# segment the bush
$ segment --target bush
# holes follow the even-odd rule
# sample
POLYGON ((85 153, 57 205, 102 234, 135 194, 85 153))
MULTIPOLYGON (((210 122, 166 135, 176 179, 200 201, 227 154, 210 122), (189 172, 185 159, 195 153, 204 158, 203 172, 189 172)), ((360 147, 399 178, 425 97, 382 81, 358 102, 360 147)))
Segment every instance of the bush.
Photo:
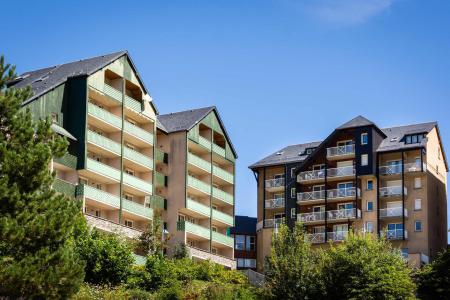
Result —
POLYGON ((416 277, 418 286, 418 294, 420 299, 448 299, 450 296, 450 251, 449 249, 439 254, 437 258, 430 264, 423 267, 423 269, 419 271, 416 277))

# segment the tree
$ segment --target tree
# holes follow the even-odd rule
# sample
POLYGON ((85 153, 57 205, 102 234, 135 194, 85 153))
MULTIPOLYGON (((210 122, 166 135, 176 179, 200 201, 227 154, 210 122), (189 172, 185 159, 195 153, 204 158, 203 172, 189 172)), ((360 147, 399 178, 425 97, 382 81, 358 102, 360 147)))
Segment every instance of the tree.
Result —
POLYGON ((320 295, 322 290, 320 279, 320 257, 317 252, 312 251, 310 243, 307 240, 302 225, 297 223, 295 227, 291 230, 285 225, 280 226, 274 234, 272 238, 272 245, 270 254, 266 259, 265 273, 266 277, 266 294, 269 298, 278 299, 313 299, 320 295))
POLYGON ((423 267, 423 269, 419 271, 416 278, 418 286, 418 294, 420 299, 448 299, 450 296, 450 250, 448 249, 438 255, 436 259, 430 264, 423 267))
POLYGON ((163 254, 167 246, 167 241, 169 240, 169 236, 164 233, 161 211, 155 208, 152 222, 149 222, 147 227, 145 231, 139 236, 138 245, 139 250, 144 251, 148 255, 163 254))
POLYGON ((125 282, 131 271, 132 266, 134 262, 133 254, 130 246, 124 241, 120 239, 117 235, 102 233, 95 229, 91 233, 84 238, 78 240, 76 249, 80 256, 86 262, 85 273, 85 281, 94 284, 105 284, 114 286, 125 282))
POLYGON ((330 249, 324 252, 322 268, 322 281, 325 286, 325 291, 324 298, 329 299, 414 299, 415 286, 410 276, 411 271, 406 262, 401 256, 400 252, 392 247, 390 243, 386 240, 377 238, 370 235, 356 235, 350 232, 348 238, 342 243, 335 246, 330 244, 330 249))
POLYGON ((56 193, 51 187, 54 177, 49 171, 49 166, 52 156, 63 156, 67 147, 67 142, 52 131, 50 118, 33 123, 30 111, 21 109, 21 104, 32 95, 31 89, 15 89, 7 88, 6 83, 16 77, 15 68, 5 63, 3 55, 0 59, 0 296, 54 299, 66 298, 76 292, 83 280, 83 264, 74 251, 75 230, 85 222, 79 202, 56 193))

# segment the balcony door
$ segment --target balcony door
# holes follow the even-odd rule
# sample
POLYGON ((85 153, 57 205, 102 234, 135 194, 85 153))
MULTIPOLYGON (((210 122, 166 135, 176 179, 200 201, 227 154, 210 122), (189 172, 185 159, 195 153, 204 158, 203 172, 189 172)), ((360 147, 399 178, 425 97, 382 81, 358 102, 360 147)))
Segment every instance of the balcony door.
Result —
POLYGON ((338 210, 345 210, 352 209, 353 207, 353 203, 341 203, 343 204, 338 204, 338 210))
POLYGON ((345 197, 350 195, 350 189, 353 188, 353 182, 347 182, 345 183, 338 183, 337 187, 338 189, 338 196, 341 197, 345 197))
POLYGON ((336 233, 348 232, 348 224, 339 224, 337 225, 333 225, 333 231, 336 233))
POLYGON ((313 227, 313 233, 316 234, 321 233, 325 233, 325 226, 315 226, 317 227, 313 227))
POLYGON ((387 229, 388 229, 387 234, 388 239, 397 238, 402 238, 403 236, 403 224, 401 223, 389 223, 387 229))

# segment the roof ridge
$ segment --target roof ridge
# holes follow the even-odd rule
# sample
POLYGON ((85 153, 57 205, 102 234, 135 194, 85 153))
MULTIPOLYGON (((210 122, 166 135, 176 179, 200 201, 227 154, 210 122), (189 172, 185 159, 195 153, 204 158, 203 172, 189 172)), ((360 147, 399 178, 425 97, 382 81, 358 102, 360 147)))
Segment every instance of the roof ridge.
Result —
POLYGON ((205 109, 212 110, 216 108, 216 106, 208 106, 204 107, 196 108, 184 110, 182 111, 172 112, 164 114, 159 114, 157 117, 173 115, 182 113, 191 112, 197 111, 205 109))
POLYGON ((414 123, 409 124, 399 125, 388 127, 381 128, 381 130, 386 130, 394 128, 405 127, 417 125, 431 124, 434 123, 432 124, 437 124, 437 121, 430 121, 426 122, 414 123))

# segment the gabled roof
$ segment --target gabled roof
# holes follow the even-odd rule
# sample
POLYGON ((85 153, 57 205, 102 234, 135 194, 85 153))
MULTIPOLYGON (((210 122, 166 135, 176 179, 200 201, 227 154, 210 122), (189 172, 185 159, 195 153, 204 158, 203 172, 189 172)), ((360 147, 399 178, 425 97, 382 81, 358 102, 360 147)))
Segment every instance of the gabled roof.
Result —
POLYGON ((214 112, 221 126, 225 136, 236 158, 237 158, 237 154, 225 128, 216 107, 212 105, 211 107, 207 107, 166 114, 157 116, 157 127, 161 130, 167 133, 171 133, 183 131, 187 131, 191 130, 194 126, 201 122, 209 113, 214 112))
POLYGON ((230 233, 233 234, 255 234, 256 236, 256 230, 257 218, 253 217, 244 216, 240 216, 236 215, 235 218, 235 226, 231 228, 230 229, 230 233))
MULTIPOLYGON (((22 105, 25 105, 53 89, 66 82, 68 78, 83 75, 90 75, 103 68, 107 65, 121 57, 126 55, 145 93, 149 94, 131 58, 126 50, 113 53, 76 61, 32 71, 25 72, 8 84, 8 87, 23 88, 30 85, 33 92, 33 96, 26 100, 22 105)), ((156 109, 151 101, 151 104, 154 108, 156 112, 156 109)))
POLYGON ((307 155, 303 155, 307 148, 314 148, 320 145, 320 141, 316 142, 313 142, 301 144, 291 145, 281 149, 264 158, 253 164, 248 167, 251 169, 253 169, 261 167, 268 166, 283 165, 288 163, 301 162, 306 159, 307 155))
POLYGON ((358 116, 345 123, 340 126, 336 128, 337 130, 354 128, 358 127, 367 126, 371 126, 375 125, 373 122, 364 117, 360 115, 358 115, 358 116))

